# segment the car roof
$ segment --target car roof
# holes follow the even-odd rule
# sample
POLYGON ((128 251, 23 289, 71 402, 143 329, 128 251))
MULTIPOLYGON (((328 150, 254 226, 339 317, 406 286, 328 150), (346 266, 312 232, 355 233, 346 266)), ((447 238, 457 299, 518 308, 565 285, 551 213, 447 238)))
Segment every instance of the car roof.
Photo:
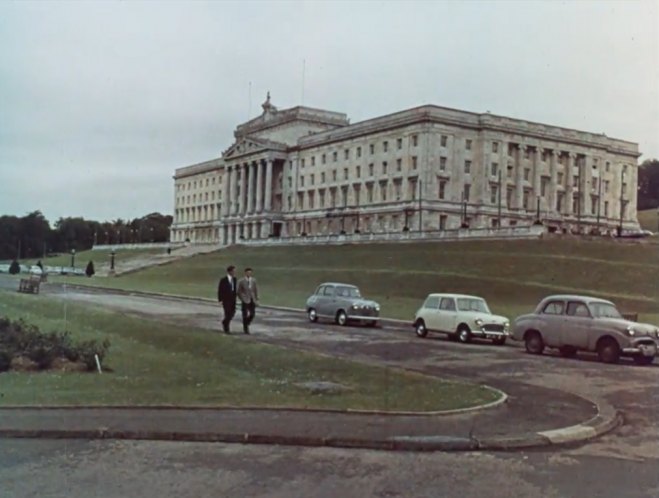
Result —
POLYGON ((440 297, 461 298, 480 299, 484 300, 485 299, 479 296, 461 294, 443 293, 432 293, 427 296, 430 297, 430 296, 435 297, 440 297))
POLYGON ((344 286, 349 287, 356 288, 356 286, 352 284, 348 284, 335 282, 325 282, 318 285, 321 286, 331 285, 336 286, 344 286))
POLYGON ((600 302, 609 304, 613 304, 611 301, 596 297, 584 295, 560 294, 555 295, 551 295, 546 297, 541 301, 543 302, 551 300, 578 300, 592 302, 600 302))

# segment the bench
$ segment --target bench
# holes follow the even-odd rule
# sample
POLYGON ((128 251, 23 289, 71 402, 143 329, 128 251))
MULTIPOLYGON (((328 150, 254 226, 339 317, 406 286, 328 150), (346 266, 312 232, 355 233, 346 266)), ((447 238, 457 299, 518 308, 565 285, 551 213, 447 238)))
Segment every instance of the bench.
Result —
POLYGON ((27 278, 21 278, 18 291, 21 292, 38 294, 40 289, 41 280, 42 280, 40 275, 31 275, 27 278))

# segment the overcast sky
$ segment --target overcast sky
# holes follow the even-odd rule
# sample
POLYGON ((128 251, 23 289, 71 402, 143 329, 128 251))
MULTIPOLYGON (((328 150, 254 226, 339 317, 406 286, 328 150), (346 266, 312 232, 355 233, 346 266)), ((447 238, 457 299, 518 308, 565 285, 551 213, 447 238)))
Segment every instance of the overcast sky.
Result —
POLYGON ((279 109, 303 104, 347 113, 352 123, 423 104, 433 104, 476 112, 486 112, 594 132, 639 143, 644 158, 659 157, 659 1, 525 2, 214 2, 0 2, 0 214, 24 215, 39 208, 53 224, 58 217, 79 216, 100 221, 136 217, 155 211, 173 213, 173 173, 176 168, 215 158, 232 143, 234 126, 258 115, 268 90, 279 109))

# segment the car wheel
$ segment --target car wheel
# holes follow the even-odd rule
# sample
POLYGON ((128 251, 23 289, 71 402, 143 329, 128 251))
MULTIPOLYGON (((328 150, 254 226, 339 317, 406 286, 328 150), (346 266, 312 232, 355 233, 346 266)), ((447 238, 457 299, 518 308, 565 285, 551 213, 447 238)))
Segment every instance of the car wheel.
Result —
POLYGON ((464 343, 469 343, 471 341, 472 335, 468 327, 464 326, 462 326, 458 329, 457 333, 457 337, 459 342, 464 343))
POLYGON ((372 328, 376 327, 377 323, 377 321, 375 320, 371 320, 366 323, 367 326, 372 328))
POLYGON ((637 365, 648 365, 652 363, 656 357, 652 356, 636 355, 632 357, 634 361, 637 365))
POLYGON ((534 331, 527 334, 525 338, 525 348, 528 353, 533 354, 540 355, 544 350, 544 343, 540 334, 534 331))
POLYGON ((560 355, 566 358, 572 358, 576 356, 577 352, 576 348, 575 348, 571 346, 564 346, 560 348, 559 347, 559 351, 560 355))
POLYGON ((501 338, 496 338, 492 340, 493 344, 498 345, 504 345, 506 341, 506 338, 504 337, 499 337, 501 338))
POLYGON ((614 364, 618 362, 620 357, 620 349, 616 341, 610 338, 604 339, 598 344, 597 351, 599 359, 604 363, 614 364))
POLYGON ((427 336, 428 332, 428 331, 423 320, 418 320, 415 325, 415 331, 417 336, 421 338, 425 338, 427 336))
POLYGON ((316 311, 314 308, 310 308, 308 311, 308 317, 310 322, 317 322, 318 318, 318 316, 316 311))
POLYGON ((344 310, 339 310, 336 315, 336 322, 338 325, 345 326, 347 323, 347 316, 344 310))

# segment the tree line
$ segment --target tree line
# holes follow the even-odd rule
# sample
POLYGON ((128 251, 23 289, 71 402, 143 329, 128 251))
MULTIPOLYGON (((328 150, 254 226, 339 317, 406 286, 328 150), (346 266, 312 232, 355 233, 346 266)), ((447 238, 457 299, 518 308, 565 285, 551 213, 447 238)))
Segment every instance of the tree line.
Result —
POLYGON ((32 258, 39 258, 55 253, 69 252, 74 249, 80 251, 91 249, 93 245, 156 242, 165 242, 169 240, 169 230, 172 223, 172 216, 153 213, 131 220, 118 219, 110 222, 100 222, 77 217, 59 218, 51 229, 49 221, 37 210, 22 217, 10 216, 0 216, 0 260, 32 258))

